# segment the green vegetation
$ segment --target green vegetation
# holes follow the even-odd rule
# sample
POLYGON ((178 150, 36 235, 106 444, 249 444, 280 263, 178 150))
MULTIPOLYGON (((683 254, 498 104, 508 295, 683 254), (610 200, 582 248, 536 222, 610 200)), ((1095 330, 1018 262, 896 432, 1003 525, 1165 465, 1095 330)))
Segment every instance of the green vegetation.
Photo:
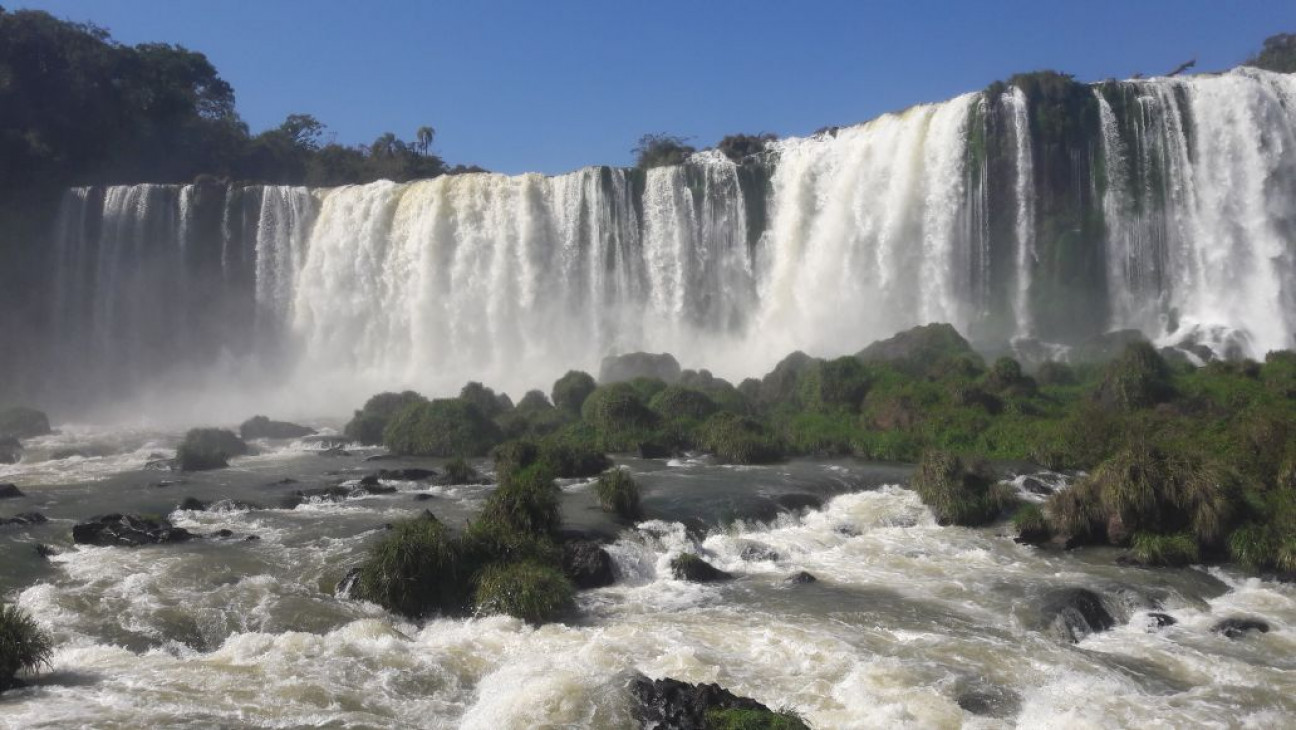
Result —
POLYGON ((979 526, 993 521, 1010 501, 996 489, 996 478, 987 465, 981 462, 969 462, 960 457, 939 451, 928 451, 921 459, 911 485, 925 504, 931 508, 939 523, 966 526, 979 526))
POLYGON ((744 159, 760 154, 765 151, 769 143, 778 139, 777 135, 770 133, 761 133, 756 135, 740 134, 733 134, 723 137, 717 144, 716 148, 734 163, 741 163, 744 159))
POLYGON ((701 425, 698 443, 722 461, 741 464, 756 464, 777 462, 783 458, 783 447, 763 424, 750 418, 726 412, 717 414, 701 425))
POLYGON ((249 454, 249 446, 230 430, 212 428, 199 428, 189 430, 177 450, 176 465, 180 471, 197 471, 218 469, 227 467, 229 458, 249 454))
POLYGON ((554 383, 552 391, 552 400, 555 407, 570 416, 577 417, 581 414, 583 405, 586 400, 596 389, 597 385, 593 377, 587 373, 580 371, 570 371, 554 383))
POLYGON ((641 517, 640 501, 641 497, 639 486, 626 470, 617 468, 608 471, 599 476, 594 488, 600 504, 605 511, 612 512, 628 521, 634 521, 641 517))
POLYGON ((708 730, 810 730, 804 721, 794 713, 786 712, 778 712, 762 709, 711 709, 707 711, 705 719, 708 730))
POLYGON ((368 399, 361 410, 355 411, 353 418, 344 427, 344 436, 363 445, 377 445, 383 443, 383 434, 392 418, 410 404, 426 402, 424 397, 412 391, 405 391, 400 393, 388 392, 377 394, 368 399))
POLYGON ((1246 61, 1244 65, 1282 73, 1296 73, 1296 34, 1285 33, 1272 36, 1265 40, 1259 53, 1246 61))
POLYGON ((15 606, 3 605, 0 609, 0 692, 15 685, 16 674, 21 671, 37 671, 43 666, 49 666, 52 649, 52 640, 30 617, 15 606))
POLYGON ((489 614, 498 613, 507 614, 535 624, 540 624, 556 620, 574 609, 574 588, 566 576, 554 566, 529 561, 515 563, 492 565, 486 569, 477 584, 475 603, 479 612, 489 614))
POLYGON ((22 439, 45 435, 51 432, 50 425, 46 414, 35 409, 24 407, 0 408, 0 438, 5 436, 22 439))
POLYGON ((446 527, 434 519, 421 517, 399 523, 373 548, 361 566, 354 593, 357 598, 377 603, 390 610, 412 618, 417 618, 437 612, 451 614, 462 612, 468 604, 468 583, 472 569, 461 542, 452 537, 446 527))
POLYGON ((394 453, 406 455, 443 457, 466 456, 485 456, 500 439, 499 427, 472 403, 457 399, 438 399, 430 401, 410 403, 392 418, 383 433, 383 444, 394 453))
POLYGON ((444 466, 443 483, 451 485, 473 484, 479 483, 481 478, 475 469, 462 458, 455 458, 444 466))
POLYGON ((687 144, 687 138, 663 133, 656 133, 642 135, 631 152, 635 157, 635 166, 640 169, 682 164, 697 149, 687 144))

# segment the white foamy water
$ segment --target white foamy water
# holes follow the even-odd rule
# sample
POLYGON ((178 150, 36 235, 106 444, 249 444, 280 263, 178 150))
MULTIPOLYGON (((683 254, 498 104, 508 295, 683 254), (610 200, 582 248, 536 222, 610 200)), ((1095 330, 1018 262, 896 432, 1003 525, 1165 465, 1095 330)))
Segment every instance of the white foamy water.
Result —
MULTIPOLYGON (((80 547, 55 557, 52 576, 20 591, 17 602, 57 638, 53 672, 0 701, 0 727, 242 727, 625 728, 631 723, 625 681, 631 672, 719 684, 773 706, 795 709, 815 728, 1286 726, 1296 717, 1292 628, 1296 623, 1296 590, 1219 570, 1145 571, 1114 566, 1108 559, 1045 552, 1017 545, 994 529, 941 528, 908 489, 888 487, 833 498, 822 510, 783 515, 770 524, 740 522, 697 538, 676 522, 644 522, 608 548, 616 562, 617 584, 581 594, 577 619, 537 628, 509 618, 442 619, 416 627, 373 606, 331 597, 332 585, 401 507, 397 497, 377 497, 311 509, 173 513, 178 524, 199 532, 230 529, 236 539, 136 550, 80 547), (1069 646, 1039 626, 1035 608, 1047 590, 1092 587, 1119 609, 1116 628, 1069 646), (669 561, 693 550, 737 579, 705 586, 673 579, 669 561), (1262 617, 1273 631, 1233 641, 1208 631, 1217 619, 1239 615, 1262 617), (972 715, 957 703, 969 691, 1008 699, 1000 718, 972 715), (1153 605, 1179 620, 1176 626, 1152 631, 1146 615, 1153 605), (789 585, 787 576, 804 569, 820 579, 809 585, 789 585)), ((698 465, 686 468, 742 479, 743 473, 698 465)))

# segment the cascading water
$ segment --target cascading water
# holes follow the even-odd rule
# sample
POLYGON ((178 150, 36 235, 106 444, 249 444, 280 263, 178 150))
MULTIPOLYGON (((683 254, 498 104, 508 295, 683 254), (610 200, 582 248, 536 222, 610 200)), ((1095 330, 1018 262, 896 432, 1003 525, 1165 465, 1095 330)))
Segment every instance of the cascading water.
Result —
MULTIPOLYGON (((1092 132, 1058 132, 1057 107, 1033 117, 1050 99, 1016 86, 971 94, 808 138, 777 141, 763 159, 739 166, 715 152, 700 153, 684 165, 646 171, 591 167, 561 176, 473 174, 405 184, 384 182, 333 189, 151 185, 69 191, 59 222, 53 309, 62 371, 90 362, 96 387, 149 385, 173 363, 254 369, 273 390, 358 400, 376 389, 407 386, 444 393, 473 378, 512 391, 545 385, 569 368, 595 369, 601 356, 621 350, 671 351, 688 366, 706 366, 731 379, 760 374, 793 349, 836 356, 915 324, 944 320, 990 348, 1021 336, 1067 342, 1113 328, 1135 327, 1167 343, 1253 356, 1291 345, 1296 323, 1296 78, 1246 69, 1218 76, 1115 82, 1080 88, 1092 111, 1092 132), (1084 271, 1063 268, 1101 248, 1084 271)), ((1072 109, 1076 129, 1087 130, 1082 104, 1072 109)))

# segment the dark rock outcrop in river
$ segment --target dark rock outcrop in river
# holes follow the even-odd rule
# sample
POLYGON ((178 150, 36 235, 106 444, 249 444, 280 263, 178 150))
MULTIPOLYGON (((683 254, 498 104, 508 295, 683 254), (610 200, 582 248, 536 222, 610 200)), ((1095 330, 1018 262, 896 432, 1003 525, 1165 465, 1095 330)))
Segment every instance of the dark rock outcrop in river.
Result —
POLYGON ((564 572, 576 587, 582 589, 598 588, 613 584, 615 580, 612 557, 595 541, 584 540, 574 540, 562 544, 562 563, 564 572))
POLYGON ((43 524, 48 521, 44 515, 38 512, 28 512, 17 514, 10 518, 0 518, 0 526, 10 525, 21 526, 43 524))
POLYGON ((265 416, 257 415, 240 425, 239 434, 243 440, 262 439, 294 439, 316 434, 314 429, 284 421, 273 421, 265 416))
POLYGON ((52 432, 47 416, 42 412, 34 409, 23 407, 12 407, 0 410, 0 436, 10 436, 17 439, 23 439, 46 435, 52 432))
POLYGON ((1267 633, 1271 630, 1268 623, 1259 619, 1248 617, 1232 617, 1223 620, 1214 625, 1210 631, 1221 634, 1228 638, 1233 639, 1241 638, 1252 632, 1267 633))
POLYGON ((1069 588, 1055 591, 1045 597, 1042 610, 1046 628, 1065 640, 1075 643, 1092 634, 1108 630, 1115 625, 1115 621, 1098 594, 1090 590, 1081 588, 1069 588))
MULTIPOLYGON (((737 696, 716 684, 691 684, 668 678, 652 680, 640 675, 631 680, 629 689, 634 700, 633 712, 642 727, 675 730, 704 730, 724 721, 724 715, 738 711, 750 722, 740 727, 778 727, 790 730, 807 730, 807 726, 793 715, 781 715, 753 699, 737 696)), ((724 725, 736 727, 741 725, 724 725)))
POLYGON ((22 458, 23 447, 16 437, 0 435, 0 464, 12 464, 16 463, 22 458))
POLYGON ((723 581, 733 579, 732 574, 721 570, 711 565, 694 553, 684 553, 673 559, 670 564, 673 575, 676 579, 702 583, 723 581))
POLYGON ((189 431, 177 451, 176 466, 180 471, 194 471, 218 469, 227 467, 229 458, 245 455, 250 452, 248 445, 230 430, 212 428, 198 428, 189 431))
POLYGON ((0 499, 11 498, 17 498, 25 496, 23 492, 17 488, 17 486, 11 483, 0 483, 0 499))
POLYGON ((73 538, 75 543, 102 546, 123 546, 127 547, 184 542, 194 538, 193 534, 182 528, 175 527, 169 522, 163 519, 152 519, 137 515, 109 514, 75 525, 73 529, 73 538))

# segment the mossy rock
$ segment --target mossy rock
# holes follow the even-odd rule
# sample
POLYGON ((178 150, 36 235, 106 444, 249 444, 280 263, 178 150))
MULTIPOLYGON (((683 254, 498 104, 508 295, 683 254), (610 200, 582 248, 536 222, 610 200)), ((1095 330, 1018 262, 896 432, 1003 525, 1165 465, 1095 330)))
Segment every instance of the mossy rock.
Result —
POLYGON ((696 389, 679 385, 671 385, 658 392, 648 403, 648 407, 664 419, 668 420, 691 419, 700 421, 704 420, 719 410, 719 406, 705 393, 696 389))
POLYGON ((49 666, 53 648, 52 640, 32 618, 15 606, 3 604, 0 608, 0 692, 16 685, 16 675, 21 671, 36 671, 49 666))
POLYGON ((559 509, 559 491, 553 480, 553 474, 540 463, 525 468, 500 473, 498 486, 488 497, 481 513, 475 522, 482 528, 498 533, 520 533, 541 536, 551 536, 557 533, 561 525, 561 517, 559 509))
POLYGON ((25 439, 50 434, 51 430, 49 420, 45 413, 35 409, 24 407, 11 407, 0 410, 0 437, 8 436, 17 439, 25 439))
POLYGON ((492 565, 486 568, 478 582, 474 601, 478 612, 485 614, 505 614, 519 618, 533 624, 542 624, 557 620, 574 609, 574 588, 562 571, 552 566, 529 561, 517 563, 492 565))
POLYGON ((411 403, 392 418, 384 432, 383 443, 393 453, 404 455, 433 457, 484 456, 503 438, 498 426, 473 405, 458 399, 438 399, 432 401, 411 403))
POLYGON ((418 618, 437 613, 456 615, 465 609, 471 590, 472 566, 465 558, 464 550, 440 522, 425 516, 397 523, 370 552, 360 569, 352 594, 357 598, 374 602, 389 610, 411 618, 418 618))
POLYGON ((604 384, 632 381, 639 378, 646 378, 659 380, 669 384, 677 382, 681 376, 681 369, 677 360, 668 353, 657 354, 641 352, 609 356, 602 360, 598 382, 604 384))
POLYGON ((177 450, 176 463, 178 469, 182 471, 198 471, 220 469, 228 466, 228 459, 248 454, 250 450, 247 444, 230 430, 216 428, 199 428, 189 430, 177 450))
POLYGON ((707 730, 810 730, 801 718, 792 713, 761 709, 727 708, 729 709, 709 709, 705 715, 707 730))
POLYGON ((244 440, 263 439, 292 439, 305 437, 317 433, 314 429, 288 422, 274 421, 263 415, 259 415, 251 418, 240 425, 239 434, 244 440))
POLYGON ((970 460, 945 452, 933 450, 924 453, 910 484, 942 525, 980 526, 993 521, 1011 500, 1003 491, 996 489, 997 481, 989 466, 983 462, 970 460))
POLYGON ((1152 532, 1142 532, 1134 535, 1132 540, 1131 551, 1135 559, 1145 565, 1163 567, 1183 567, 1200 561, 1200 548, 1194 536, 1190 533, 1164 534, 1152 532))
POLYGON ((1102 383, 1095 394, 1095 399, 1106 407, 1118 410, 1127 411, 1147 408, 1169 400, 1174 394, 1170 368, 1154 347, 1145 342, 1136 342, 1127 346, 1121 356, 1109 364, 1105 370, 1102 383))
POLYGON ((601 474, 593 488, 601 506, 605 511, 614 513, 625 520, 632 521, 641 518, 641 493, 638 485, 627 470, 618 468, 609 470, 601 474))
POLYGON ((872 380, 869 370, 859 359, 852 357, 844 357, 833 360, 817 362, 800 372, 797 384, 797 401, 801 407, 812 411, 823 412, 839 411, 858 412, 862 401, 868 393, 872 380))
POLYGON ((478 412, 487 418, 492 419, 515 409, 507 394, 497 394, 491 389, 478 382, 473 381, 466 384, 459 393, 458 399, 476 408, 478 412))
POLYGON ((761 464, 772 463, 782 460, 784 453, 783 446, 768 430, 763 424, 753 419, 726 412, 722 412, 711 417, 701 426, 699 440, 702 447, 714 454, 721 461, 738 464, 761 464))
POLYGON ((629 451, 637 448, 638 443, 655 429, 659 420, 656 414, 649 410, 634 387, 628 383, 616 383, 599 387, 586 399, 582 409, 582 419, 596 430, 601 447, 614 451, 629 451))
POLYGON ((364 445, 378 445, 383 443, 384 432, 390 420, 412 403, 426 403, 427 399, 413 391, 405 391, 400 393, 386 392, 372 396, 364 405, 362 409, 355 412, 351 421, 345 425, 344 434, 348 439, 364 445))
POLYGON ((917 375, 939 375, 942 368, 948 367, 950 360, 970 365, 979 365, 981 360, 966 339, 951 325, 943 323, 934 323, 904 331, 890 338, 873 343, 855 355, 861 362, 885 362, 902 371, 917 375))
POLYGON ((1046 542, 1050 539, 1052 534, 1047 519, 1039 505, 1032 503, 1023 503, 1014 513, 1011 520, 1017 535, 1016 540, 1021 543, 1028 544, 1041 544, 1046 542))
POLYGON ((574 417, 580 417, 585 400, 597 389, 597 384, 593 377, 587 373, 573 370, 567 373, 553 384, 552 399, 555 408, 574 417))

